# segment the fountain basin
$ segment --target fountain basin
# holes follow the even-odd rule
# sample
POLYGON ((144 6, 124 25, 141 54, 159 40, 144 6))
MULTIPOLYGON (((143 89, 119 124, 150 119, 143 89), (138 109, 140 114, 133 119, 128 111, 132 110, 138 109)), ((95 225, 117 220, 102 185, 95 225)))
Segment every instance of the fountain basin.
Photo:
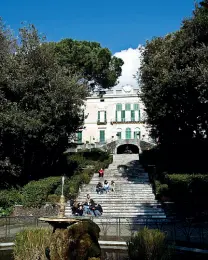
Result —
POLYGON ((38 219, 41 221, 46 222, 50 224, 53 228, 53 232, 55 232, 56 229, 65 229, 71 225, 76 223, 80 221, 79 219, 64 217, 42 217, 38 219))

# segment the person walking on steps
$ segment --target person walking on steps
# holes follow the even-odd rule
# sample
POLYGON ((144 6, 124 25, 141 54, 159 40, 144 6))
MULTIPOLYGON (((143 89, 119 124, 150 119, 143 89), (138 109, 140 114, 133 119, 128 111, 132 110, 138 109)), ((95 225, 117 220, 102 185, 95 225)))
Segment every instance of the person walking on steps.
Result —
POLYGON ((103 177, 104 175, 104 170, 101 168, 99 171, 99 177, 103 177))

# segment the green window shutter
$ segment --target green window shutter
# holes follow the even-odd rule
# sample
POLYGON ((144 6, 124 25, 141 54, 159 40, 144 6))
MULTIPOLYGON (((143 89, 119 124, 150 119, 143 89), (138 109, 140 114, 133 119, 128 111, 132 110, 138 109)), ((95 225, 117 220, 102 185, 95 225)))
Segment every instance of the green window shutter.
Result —
POLYGON ((126 111, 130 111, 131 109, 131 104, 125 104, 125 109, 126 111))
POLYGON ((136 130, 135 132, 134 130, 134 139, 140 139, 140 130, 136 130))
POLYGON ((121 111, 122 109, 122 104, 116 104, 116 111, 121 111))
POLYGON ((131 112, 131 121, 133 121, 134 123, 135 119, 135 111, 133 109, 131 112))
POLYGON ((107 114, 105 110, 104 115, 104 121, 107 122, 107 114))
POLYGON ((134 109, 135 111, 139 110, 139 104, 134 104, 134 109))
POLYGON ((121 138, 121 132, 117 132, 117 136, 120 141, 121 138))
POLYGON ((81 131, 77 133, 77 139, 78 143, 82 143, 82 132, 81 131))
POLYGON ((100 111, 98 111, 98 121, 100 121, 100 111))
POLYGON ((126 139, 131 139, 131 128, 127 128, 126 131, 126 139))
POLYGON ((100 142, 105 142, 105 130, 100 130, 100 142))
POLYGON ((121 113, 121 121, 124 122, 125 122, 125 110, 122 110, 121 113))

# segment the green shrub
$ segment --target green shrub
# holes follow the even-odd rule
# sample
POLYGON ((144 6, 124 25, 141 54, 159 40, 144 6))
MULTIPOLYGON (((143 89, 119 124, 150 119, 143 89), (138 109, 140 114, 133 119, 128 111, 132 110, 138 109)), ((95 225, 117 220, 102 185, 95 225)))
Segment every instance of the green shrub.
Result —
POLYGON ((59 196, 55 194, 49 194, 47 198, 47 202, 49 202, 53 204, 55 204, 59 202, 60 200, 60 196, 59 196))
POLYGON ((156 197, 159 199, 164 196, 169 196, 169 188, 167 184, 163 184, 159 181, 157 179, 155 182, 155 189, 156 197))
POLYGON ((168 186, 168 190, 170 195, 174 201, 183 202, 190 202, 193 197, 199 197, 204 198, 208 196, 208 175, 196 174, 168 174, 167 176, 166 174, 165 182, 168 186))
POLYGON ((90 175, 88 171, 83 171, 83 174, 82 172, 81 177, 82 183, 87 184, 90 182, 91 178, 91 173, 90 175))
POLYGON ((23 187, 22 192, 22 197, 23 205, 26 207, 39 207, 44 203, 48 200, 47 199, 48 195, 54 193, 55 190, 61 182, 61 177, 50 177, 38 181, 34 181, 30 182, 23 187))
POLYGON ((12 207, 6 208, 4 208, 0 207, 0 217, 3 217, 10 216, 11 212, 12 214, 13 208, 12 207))
POLYGON ((165 234, 159 230, 155 229, 151 229, 145 228, 133 235, 127 243, 128 251, 129 256, 130 260, 159 260, 170 259, 170 251, 167 246, 165 239, 165 234))
POLYGON ((33 229, 27 229, 18 233, 17 233, 15 241, 14 252, 14 260, 30 260, 34 259, 47 260, 46 256, 45 255, 45 249, 50 246, 51 238, 52 234, 52 230, 48 229, 39 228, 35 228, 33 229))
POLYGON ((10 208, 11 207, 15 205, 16 204, 21 204, 22 202, 22 196, 19 190, 13 189, 9 190, 1 190, 0 193, 0 207, 4 209, 10 208))
POLYGON ((69 166, 72 170, 79 170, 85 167, 86 167, 87 163, 86 159, 85 159, 81 153, 76 153, 72 155, 71 154, 68 158, 68 162, 69 166))

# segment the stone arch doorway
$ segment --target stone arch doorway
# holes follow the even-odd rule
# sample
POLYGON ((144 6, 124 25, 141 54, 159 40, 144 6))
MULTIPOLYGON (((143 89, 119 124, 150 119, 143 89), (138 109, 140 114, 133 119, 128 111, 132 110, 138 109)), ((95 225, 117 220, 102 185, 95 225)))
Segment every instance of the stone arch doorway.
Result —
POLYGON ((139 154, 139 149, 137 145, 131 144, 124 144, 117 147, 117 154, 139 154))

